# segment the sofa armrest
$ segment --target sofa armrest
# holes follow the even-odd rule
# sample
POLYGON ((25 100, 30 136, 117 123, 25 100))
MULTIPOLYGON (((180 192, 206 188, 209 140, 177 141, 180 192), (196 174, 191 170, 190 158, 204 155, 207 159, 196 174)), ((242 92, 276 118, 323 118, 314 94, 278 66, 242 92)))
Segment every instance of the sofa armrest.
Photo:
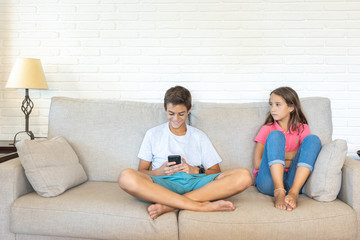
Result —
POLYGON ((342 184, 340 192, 338 196, 339 199, 346 203, 353 208, 356 213, 357 219, 357 239, 360 239, 360 187, 359 189, 360 183, 360 162, 350 157, 346 157, 344 165, 342 171, 342 184))
POLYGON ((24 170, 18 157, 9 161, 0 164, 0 220, 0 239, 15 239, 15 235, 10 232, 10 212, 11 206, 14 200, 25 194, 33 191, 33 190, 25 175, 24 170))

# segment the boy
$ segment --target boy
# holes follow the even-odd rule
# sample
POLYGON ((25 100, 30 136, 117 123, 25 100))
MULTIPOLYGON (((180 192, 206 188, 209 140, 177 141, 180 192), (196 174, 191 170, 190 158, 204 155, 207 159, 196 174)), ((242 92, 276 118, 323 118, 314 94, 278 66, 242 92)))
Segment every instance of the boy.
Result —
POLYGON ((164 108, 169 121, 147 131, 141 146, 138 156, 140 160, 138 170, 126 169, 121 172, 118 182, 121 188, 135 197, 145 201, 155 203, 148 207, 148 213, 152 219, 177 208, 182 209, 207 212, 214 211, 232 211, 236 208, 232 202, 217 199, 226 198, 241 192, 251 185, 252 179, 249 170, 242 168, 221 172, 219 164, 222 161, 207 136, 201 131, 185 123, 191 109, 191 95, 188 90, 180 86, 175 86, 166 92, 164 100, 164 108), (168 162, 168 155, 180 155, 182 161, 179 165, 174 162, 168 162))

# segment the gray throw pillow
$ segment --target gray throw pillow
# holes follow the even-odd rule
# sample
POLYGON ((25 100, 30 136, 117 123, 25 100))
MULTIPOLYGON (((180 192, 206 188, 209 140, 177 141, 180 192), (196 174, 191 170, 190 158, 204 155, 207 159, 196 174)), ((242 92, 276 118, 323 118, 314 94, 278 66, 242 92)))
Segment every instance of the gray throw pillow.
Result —
POLYGON ((68 142, 62 137, 56 137, 49 140, 44 140, 40 141, 34 140, 23 140, 17 143, 16 146, 21 163, 25 171, 25 173, 31 185, 38 194, 44 197, 53 197, 59 195, 68 189, 84 182, 87 180, 87 176, 76 154, 68 142))
POLYGON ((347 143, 345 140, 337 139, 323 146, 319 154, 315 164, 314 169, 308 180, 304 186, 303 193, 316 200, 321 201, 327 202, 332 201, 336 199, 341 187, 342 175, 342 168, 346 157, 347 151, 347 143))

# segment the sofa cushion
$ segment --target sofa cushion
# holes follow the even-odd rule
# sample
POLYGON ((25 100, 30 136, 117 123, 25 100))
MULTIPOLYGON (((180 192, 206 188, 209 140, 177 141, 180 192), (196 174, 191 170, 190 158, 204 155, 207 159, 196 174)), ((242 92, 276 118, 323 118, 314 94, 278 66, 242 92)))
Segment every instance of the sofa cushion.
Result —
POLYGON ((233 169, 233 168, 244 167, 252 171, 253 161, 253 153, 255 148, 255 144, 253 140, 265 119, 265 115, 267 108, 264 103, 246 103, 242 104, 214 103, 199 103, 194 104, 191 114, 191 122, 193 126, 199 128, 207 134, 223 161, 220 166, 223 171, 233 169))
POLYGON ((331 104, 330 99, 322 97, 309 97, 307 98, 300 98, 301 102, 302 108, 307 119, 308 123, 311 133, 317 135, 320 139, 323 145, 328 143, 332 141, 332 134, 333 130, 332 121, 332 117, 331 104))
MULTIPOLYGON (((193 126, 202 130, 208 135, 214 146, 223 160, 221 167, 222 170, 227 170, 238 167, 244 167, 248 169, 252 172, 253 168, 253 155, 255 147, 254 139, 264 122, 267 114, 269 110, 269 106, 268 102, 249 103, 230 104, 232 103, 205 103, 199 102, 194 104, 191 114, 191 122, 193 126)), ((312 133, 318 135, 323 144, 330 142, 332 134, 332 123, 330 101, 326 98, 314 97, 301 99, 302 108, 308 120, 310 129, 312 133)))
POLYGON ((284 240, 293 239, 297 240, 310 239, 324 240, 333 239, 355 239, 357 230, 356 214, 351 207, 339 200, 326 203, 316 201, 304 195, 300 195, 297 208, 290 212, 283 210, 276 209, 274 206, 274 201, 273 197, 259 193, 256 187, 252 186, 243 192, 228 199, 234 202, 236 209, 232 212, 216 212, 206 213, 187 211, 180 211, 179 216, 179 239, 215 239, 230 240, 237 236, 237 239, 275 239, 284 240))
POLYGON ((70 188, 78 185, 86 181, 87 177, 82 166, 81 165, 77 156, 67 141, 62 137, 56 137, 49 140, 36 141, 30 140, 23 140, 17 143, 16 146, 20 159, 22 165, 25 170, 25 173, 29 181, 36 192, 43 197, 53 197, 58 195, 70 188))
MULTIPOLYGON (((61 135, 67 139, 76 152, 89 180, 102 181, 116 181, 120 171, 129 167, 137 169, 139 160, 137 154, 146 130, 167 121, 162 103, 151 103, 93 99, 76 99, 60 97, 53 97, 50 108, 48 137, 52 137, 61 135)), ((228 170, 237 167, 245 167, 252 171, 255 144, 253 140, 263 123, 269 109, 267 102, 251 103, 199 103, 194 103, 190 119, 193 126, 202 130, 207 134, 223 160, 221 166, 222 170, 228 170)), ((319 136, 323 144, 331 141, 332 129, 330 102, 327 98, 314 97, 301 99, 304 111, 308 119, 311 132, 319 136)))
POLYGON ((16 199, 11 208, 10 224, 10 228, 13 233, 35 235, 56 236, 91 239, 178 239, 177 216, 175 212, 168 213, 155 220, 151 219, 147 211, 148 204, 137 200, 120 189, 117 183, 105 182, 91 182, 89 181, 79 186, 71 189, 56 198, 43 198, 33 192, 16 199))
POLYGON ((48 136, 51 137, 62 135, 67 139, 77 154, 82 165, 90 181, 116 181, 121 170, 129 167, 137 169, 139 160, 137 156, 143 137, 148 129, 167 121, 162 103, 147 103, 122 101, 99 99, 76 99, 61 97, 53 97, 51 104, 49 118, 49 123, 48 136))
POLYGON ((336 199, 340 191, 341 186, 342 174, 342 169, 345 159, 347 152, 347 144, 345 140, 337 139, 323 146, 319 154, 315 164, 314 169, 308 180, 304 186, 303 192, 310 197, 315 199, 319 201, 332 201, 336 199))

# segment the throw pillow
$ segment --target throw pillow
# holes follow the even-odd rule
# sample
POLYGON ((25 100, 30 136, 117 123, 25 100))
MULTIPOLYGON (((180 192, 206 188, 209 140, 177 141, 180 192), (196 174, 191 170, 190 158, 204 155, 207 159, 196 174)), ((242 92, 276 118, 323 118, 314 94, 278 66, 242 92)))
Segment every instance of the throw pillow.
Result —
POLYGON ((308 180, 304 186, 303 193, 316 200, 321 201, 327 202, 332 201, 336 199, 341 187, 342 175, 342 168, 346 157, 347 151, 347 144, 345 140, 337 139, 323 146, 319 154, 315 164, 314 169, 308 180))
POLYGON ((25 173, 31 185, 38 194, 44 197, 53 197, 61 194, 68 189, 84 182, 87 180, 87 176, 76 154, 68 142, 62 137, 56 137, 49 140, 35 141, 37 140, 23 140, 17 143, 16 146, 21 163, 25 171, 25 173))

